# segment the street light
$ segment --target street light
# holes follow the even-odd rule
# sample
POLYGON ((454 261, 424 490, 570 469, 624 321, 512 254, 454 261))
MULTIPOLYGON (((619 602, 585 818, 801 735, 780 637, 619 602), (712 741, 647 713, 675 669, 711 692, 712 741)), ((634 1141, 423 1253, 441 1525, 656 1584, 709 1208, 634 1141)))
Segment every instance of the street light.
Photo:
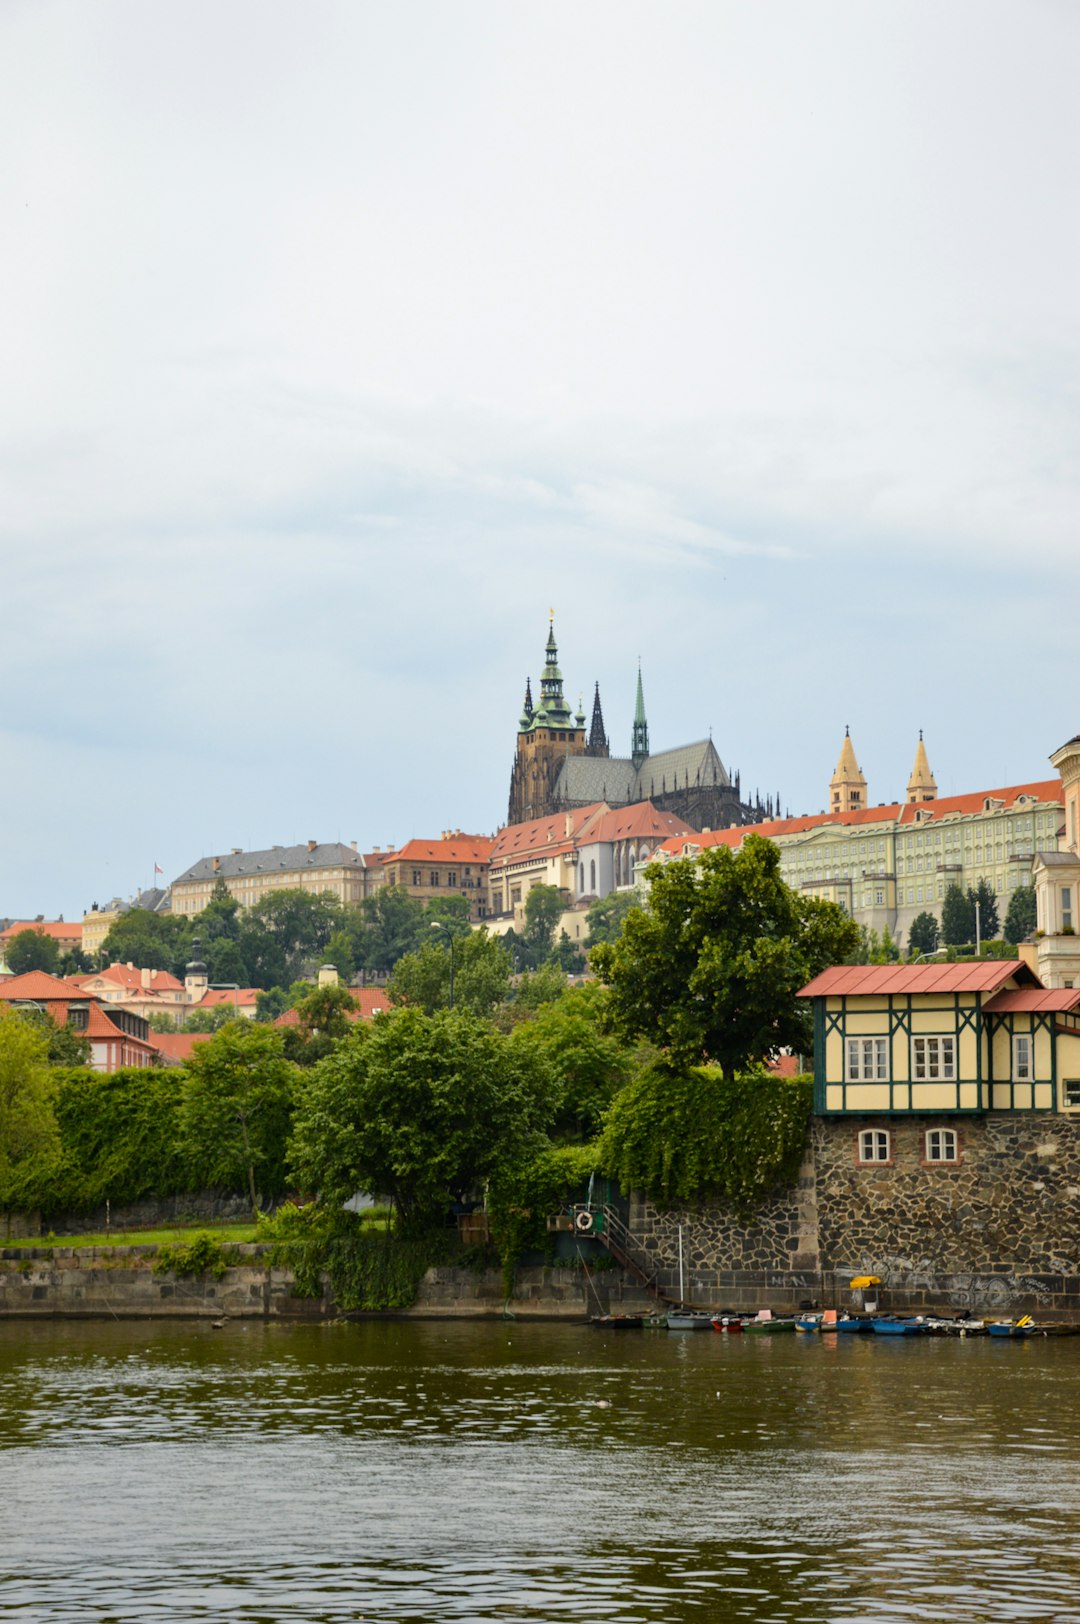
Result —
POLYGON ((450 966, 449 1005, 451 1011, 454 1006, 454 935, 445 923, 431 921, 430 928, 434 931, 440 931, 445 933, 449 944, 450 966))

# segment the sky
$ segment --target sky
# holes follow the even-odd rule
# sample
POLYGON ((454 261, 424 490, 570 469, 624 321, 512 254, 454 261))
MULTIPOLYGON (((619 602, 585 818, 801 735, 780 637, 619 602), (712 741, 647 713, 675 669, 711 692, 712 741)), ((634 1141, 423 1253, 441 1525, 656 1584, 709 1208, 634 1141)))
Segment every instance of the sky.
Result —
POLYGON ((1053 777, 1046 757, 1080 728, 1075 659, 1080 568, 1080 212, 1078 208, 1080 9, 1058 0, 770 0, 588 0, 304 0, 9 0, 0 11, 0 356, 0 917, 72 917, 217 853, 316 838, 385 846, 452 828, 490 833, 503 823, 525 676, 537 681, 552 608, 568 697, 600 692, 614 753, 628 753, 639 657, 654 750, 712 735, 725 766, 796 814, 821 810, 847 724, 874 803, 902 796, 920 727, 942 795, 1053 777))

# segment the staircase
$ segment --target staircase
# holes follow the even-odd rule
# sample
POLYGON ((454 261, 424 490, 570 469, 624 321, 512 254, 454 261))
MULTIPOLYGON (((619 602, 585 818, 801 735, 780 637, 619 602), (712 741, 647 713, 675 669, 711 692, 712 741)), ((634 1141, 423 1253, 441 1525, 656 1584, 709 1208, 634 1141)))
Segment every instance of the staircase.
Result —
POLYGON ((660 1286, 650 1258, 616 1211, 608 1205, 590 1205, 582 1203, 572 1208, 575 1231, 582 1236, 590 1236, 600 1241, 620 1266, 630 1273, 657 1302, 667 1307, 692 1307, 692 1304, 680 1304, 679 1300, 660 1286), (591 1221, 586 1225, 581 1217, 584 1213, 591 1221))

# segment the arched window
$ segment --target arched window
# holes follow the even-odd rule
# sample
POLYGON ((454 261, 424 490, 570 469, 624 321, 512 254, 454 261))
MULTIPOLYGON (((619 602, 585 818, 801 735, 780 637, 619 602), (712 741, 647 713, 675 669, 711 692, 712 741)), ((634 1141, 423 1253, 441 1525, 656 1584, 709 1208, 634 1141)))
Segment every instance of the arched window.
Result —
POLYGON ((594 858, 590 862, 590 893, 596 895, 596 863, 594 858))

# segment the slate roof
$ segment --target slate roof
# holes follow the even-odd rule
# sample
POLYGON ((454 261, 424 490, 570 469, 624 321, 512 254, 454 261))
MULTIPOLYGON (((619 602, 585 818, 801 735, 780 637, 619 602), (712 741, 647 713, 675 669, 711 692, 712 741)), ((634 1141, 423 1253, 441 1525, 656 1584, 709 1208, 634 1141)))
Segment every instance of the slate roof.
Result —
POLYGON ((580 805, 600 801, 622 805, 641 802, 684 787, 730 787, 730 780, 711 739, 648 755, 637 770, 631 758, 570 756, 562 764, 553 793, 558 801, 580 805))
POLYGON ((173 885, 202 880, 214 880, 259 872, 294 871, 305 869, 349 866, 365 868, 363 854, 340 842, 316 844, 310 852, 306 843, 261 850, 231 853, 217 857, 210 856, 200 859, 174 881, 173 885))

